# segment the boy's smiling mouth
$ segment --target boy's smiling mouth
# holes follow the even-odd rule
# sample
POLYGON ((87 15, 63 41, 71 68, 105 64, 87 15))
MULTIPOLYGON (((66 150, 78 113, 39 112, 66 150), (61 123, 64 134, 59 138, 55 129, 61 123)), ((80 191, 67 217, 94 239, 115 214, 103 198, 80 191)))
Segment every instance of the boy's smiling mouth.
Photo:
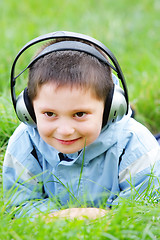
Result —
POLYGON ((83 137, 81 137, 74 139, 70 140, 66 140, 55 138, 58 142, 64 145, 70 145, 74 143, 83 137))

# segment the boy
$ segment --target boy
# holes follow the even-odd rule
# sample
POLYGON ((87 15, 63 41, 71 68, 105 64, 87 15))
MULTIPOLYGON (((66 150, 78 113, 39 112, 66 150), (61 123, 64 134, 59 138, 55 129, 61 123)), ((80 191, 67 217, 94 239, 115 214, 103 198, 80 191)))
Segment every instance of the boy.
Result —
MULTIPOLYGON (((85 213, 88 216, 97 212, 88 207, 99 207, 103 206, 110 207, 118 202, 120 197, 129 197, 134 192, 138 195, 144 193, 148 186, 151 173, 155 175, 154 182, 154 187, 158 189, 158 179, 160 172, 160 149, 156 140, 146 128, 131 118, 131 109, 121 120, 110 123, 104 123, 104 114, 106 106, 106 100, 114 85, 115 78, 112 74, 110 65, 105 63, 96 57, 89 54, 83 51, 71 50, 51 51, 41 55, 42 51, 48 51, 48 48, 54 48, 58 42, 64 42, 68 44, 69 38, 55 42, 51 42, 43 47, 40 51, 40 57, 36 57, 29 66, 29 77, 27 93, 32 105, 34 118, 36 123, 35 127, 29 126, 22 123, 15 131, 9 142, 5 157, 3 169, 3 180, 5 195, 9 197, 8 206, 22 206, 17 211, 16 216, 18 217, 24 214, 35 214, 47 211, 51 212, 51 216, 63 206, 68 206, 68 202, 72 202, 73 206, 81 206, 81 204, 86 206, 85 213)), ((80 216, 73 207, 74 216, 80 216)), ((66 216, 66 210, 62 210, 61 215, 66 216)), ((100 216, 104 214, 104 212, 99 211, 100 216)), ((103 55, 101 51, 97 50, 103 55)))

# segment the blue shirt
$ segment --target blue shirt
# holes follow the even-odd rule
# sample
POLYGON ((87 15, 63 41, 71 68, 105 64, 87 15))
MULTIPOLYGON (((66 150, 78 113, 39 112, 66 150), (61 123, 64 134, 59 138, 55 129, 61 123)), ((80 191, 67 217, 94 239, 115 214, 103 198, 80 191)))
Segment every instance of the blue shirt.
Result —
POLYGON ((57 203, 61 206, 66 204, 71 201, 79 206, 84 203, 88 206, 93 206, 100 207, 103 200, 108 207, 118 203, 120 197, 129 197, 134 192, 138 196, 147 188, 150 178, 149 174, 153 173, 155 175, 154 184, 155 189, 159 187, 158 180, 160 173, 160 148, 158 143, 150 132, 142 125, 130 117, 130 113, 117 122, 112 124, 108 127, 103 128, 98 138, 90 145, 78 152, 73 154, 65 155, 63 161, 63 156, 55 149, 42 140, 36 128, 32 128, 22 123, 15 131, 10 139, 5 156, 3 168, 3 184, 6 203, 9 207, 23 205, 17 213, 17 218, 23 214, 28 214, 40 212, 58 210, 57 203))

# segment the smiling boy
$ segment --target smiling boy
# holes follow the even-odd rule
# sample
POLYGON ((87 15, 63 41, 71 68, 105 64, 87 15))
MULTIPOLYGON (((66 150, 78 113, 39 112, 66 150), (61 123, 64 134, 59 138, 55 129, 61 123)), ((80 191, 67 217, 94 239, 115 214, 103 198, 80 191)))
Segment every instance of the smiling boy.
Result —
MULTIPOLYGON (((47 54, 41 55, 29 65, 29 78, 27 92, 30 101, 32 105, 35 122, 35 127, 29 126, 22 123, 16 130, 10 139, 5 157, 3 169, 3 180, 5 195, 12 189, 12 193, 10 193, 10 206, 16 206, 23 205, 15 216, 19 216, 27 212, 28 214, 47 211, 52 212, 59 210, 55 203, 58 202, 61 206, 66 205, 71 198, 75 205, 80 205, 85 203, 86 207, 94 206, 99 207, 105 202, 105 206, 110 207, 114 204, 117 204, 120 197, 129 197, 132 193, 130 182, 135 188, 135 193, 143 194, 149 183, 149 174, 153 173, 156 176, 154 180, 155 188, 159 187, 158 180, 160 169, 160 149, 158 143, 149 131, 143 126, 131 118, 131 110, 118 121, 113 121, 113 123, 104 123, 104 117, 107 98, 110 92, 114 87, 114 81, 112 75, 110 66, 94 56, 82 51, 68 49, 61 51, 54 51, 50 50, 47 54)), ((40 52, 55 48, 55 43, 52 42, 42 48, 40 52)), ((69 39, 60 39, 67 45, 69 39)), ((89 211, 88 215, 91 214, 89 207, 89 211)))

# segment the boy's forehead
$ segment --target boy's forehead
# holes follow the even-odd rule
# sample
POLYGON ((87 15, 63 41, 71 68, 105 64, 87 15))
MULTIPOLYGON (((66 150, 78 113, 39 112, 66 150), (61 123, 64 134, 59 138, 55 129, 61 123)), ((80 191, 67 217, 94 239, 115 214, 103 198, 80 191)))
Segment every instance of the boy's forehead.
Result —
POLYGON ((96 94, 96 92, 93 86, 86 86, 78 84, 72 84, 72 85, 67 83, 62 85, 59 85, 53 82, 49 82, 44 84, 37 88, 37 95, 40 92, 46 91, 50 92, 51 91, 56 94, 57 94, 63 91, 64 92, 69 92, 76 95, 77 94, 87 94, 91 96, 93 98, 98 98, 96 94))
POLYGON ((103 101, 99 99, 98 99, 95 93, 92 88, 81 87, 75 86, 67 86, 69 85, 57 86, 56 84, 50 83, 45 83, 40 87, 36 97, 34 100, 36 101, 37 100, 41 101, 42 105, 44 103, 48 104, 49 103, 60 103, 67 105, 69 102, 74 104, 76 105, 78 101, 80 105, 81 102, 86 105, 89 103, 97 101, 103 101), (81 99, 80 101, 78 100, 81 99))

